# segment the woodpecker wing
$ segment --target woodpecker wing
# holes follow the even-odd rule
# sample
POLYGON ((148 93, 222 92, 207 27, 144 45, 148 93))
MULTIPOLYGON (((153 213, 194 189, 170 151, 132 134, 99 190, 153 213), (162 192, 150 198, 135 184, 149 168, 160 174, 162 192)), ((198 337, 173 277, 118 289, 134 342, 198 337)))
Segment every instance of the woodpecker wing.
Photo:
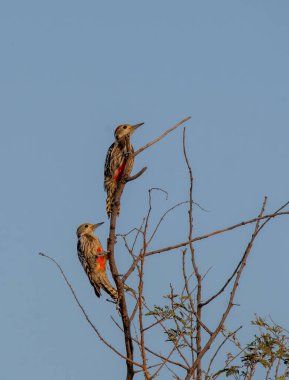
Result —
POLYGON ((112 166, 114 160, 111 158, 114 156, 113 152, 115 149, 115 143, 112 143, 107 152, 104 169, 104 186, 106 190, 106 185, 105 183, 107 179, 111 178, 113 174, 112 169, 113 169, 112 166))
POLYGON ((128 151, 127 144, 122 146, 117 143, 113 143, 108 150, 106 157, 104 171, 104 187, 107 192, 110 180, 117 181, 121 178, 127 159, 126 155, 128 151))
POLYGON ((92 277, 89 273, 88 277, 92 286, 93 286, 95 293, 98 298, 101 296, 100 286, 93 280, 94 279, 90 277, 92 277))
MULTIPOLYGON (((134 157, 130 155, 129 157, 127 153, 133 153, 134 151, 129 139, 130 138, 126 138, 121 141, 115 142, 109 147, 106 157, 104 171, 104 188, 107 193, 106 206, 106 210, 109 217, 110 217, 112 209, 114 202, 115 192, 117 184, 121 179, 126 167, 126 173, 129 175, 131 172, 133 165, 134 157)), ((119 216, 119 207, 117 213, 119 216)))
POLYGON ((80 240, 78 240, 77 249, 78 257, 82 266, 84 269, 90 282, 94 289, 95 293, 97 297, 100 297, 101 293, 100 290, 100 286, 94 281, 93 280, 92 275, 91 268, 86 258, 83 253, 83 249, 82 249, 80 240))

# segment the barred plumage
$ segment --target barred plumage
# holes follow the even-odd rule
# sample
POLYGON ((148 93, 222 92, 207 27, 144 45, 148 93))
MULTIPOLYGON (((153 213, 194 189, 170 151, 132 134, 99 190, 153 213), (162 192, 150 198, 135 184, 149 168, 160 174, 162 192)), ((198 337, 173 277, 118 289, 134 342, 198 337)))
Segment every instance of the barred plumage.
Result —
POLYGON ((106 257, 98 237, 94 235, 94 230, 98 227, 104 223, 92 224, 88 223, 82 225, 78 227, 77 232, 78 241, 77 246, 77 250, 79 259, 88 277, 97 297, 100 297, 101 293, 101 289, 105 290, 114 300, 118 300, 118 294, 116 289, 111 285, 107 276, 106 269, 106 257))
MULTIPOLYGON (((110 217, 114 201, 117 184, 123 177, 124 170, 127 168, 126 172, 128 176, 131 172, 133 167, 134 159, 130 153, 134 153, 134 150, 131 144, 130 139, 131 136, 137 128, 145 123, 140 123, 135 125, 130 125, 126 124, 120 125, 115 129, 115 140, 113 144, 109 147, 106 157, 104 171, 104 187, 107 193, 106 206, 106 210, 109 217, 110 217)), ((118 208, 117 212, 118 216, 120 211, 118 208)))

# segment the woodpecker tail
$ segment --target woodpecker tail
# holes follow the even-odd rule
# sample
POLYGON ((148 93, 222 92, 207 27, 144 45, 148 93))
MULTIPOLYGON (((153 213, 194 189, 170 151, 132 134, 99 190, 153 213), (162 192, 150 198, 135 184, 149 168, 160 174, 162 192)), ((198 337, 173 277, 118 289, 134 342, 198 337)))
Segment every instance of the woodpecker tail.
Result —
MULTIPOLYGON (((113 204, 114 206, 115 196, 116 184, 112 183, 111 183, 107 189, 106 207, 106 211, 108 215, 109 219, 110 217, 112 212, 113 204)), ((118 205, 117 215, 119 215, 120 211, 120 207, 118 205)))
POLYGON ((113 299, 116 301, 118 300, 118 293, 116 289, 111 285, 105 272, 104 272, 101 277, 101 283, 100 285, 102 289, 108 293, 111 297, 113 299))

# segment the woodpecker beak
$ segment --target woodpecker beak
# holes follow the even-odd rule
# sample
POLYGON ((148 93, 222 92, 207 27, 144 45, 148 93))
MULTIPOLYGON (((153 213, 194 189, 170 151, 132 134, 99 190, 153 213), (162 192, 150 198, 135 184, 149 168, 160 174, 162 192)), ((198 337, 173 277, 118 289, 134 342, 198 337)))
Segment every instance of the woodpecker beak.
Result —
POLYGON ((103 224, 105 223, 103 222, 99 223, 93 225, 93 230, 97 229, 97 228, 103 224))
POLYGON ((132 126, 134 132, 137 128, 138 128, 144 124, 145 123, 140 123, 132 126))

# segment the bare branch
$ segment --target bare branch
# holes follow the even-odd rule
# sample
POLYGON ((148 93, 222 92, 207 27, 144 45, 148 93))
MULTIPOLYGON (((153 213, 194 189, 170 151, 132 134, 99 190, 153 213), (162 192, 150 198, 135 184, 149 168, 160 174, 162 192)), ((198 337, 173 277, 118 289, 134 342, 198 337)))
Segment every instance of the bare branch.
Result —
POLYGON ((127 178, 125 180, 126 183, 137 179, 138 178, 147 170, 147 167, 142 168, 139 172, 138 171, 135 175, 131 176, 130 176, 127 178))
POLYGON ((151 236, 148 241, 148 245, 151 242, 155 235, 158 229, 165 218, 168 214, 176 208, 177 208, 182 205, 185 204, 189 203, 189 201, 182 201, 184 202, 180 202, 177 204, 168 209, 161 217, 154 230, 151 236))
MULTIPOLYGON (((118 292, 119 297, 118 302, 123 325, 126 351, 127 357, 131 360, 126 362, 127 368, 127 375, 126 380, 132 380, 134 376, 134 369, 132 364, 133 358, 133 342, 131 334, 131 324, 130 319, 128 313, 125 294, 124 289, 124 284, 120 277, 115 260, 115 256, 114 251, 116 240, 116 223, 118 208, 119 210, 121 196, 125 186, 125 182, 120 180, 117 185, 114 197, 114 201, 110 218, 110 223, 109 236, 107 240, 107 246, 108 256, 111 273, 116 285, 118 292)), ((126 164, 123 175, 125 179, 128 171, 128 165, 126 164)), ((127 163, 130 162, 128 158, 127 163)))
MULTIPOLYGON (((186 368, 188 369, 189 365, 188 361, 187 360, 179 348, 177 343, 173 340, 171 342, 173 343, 175 350, 177 350, 179 354, 182 358, 187 366, 186 368)), ((156 315, 153 315, 155 319, 159 322, 159 324, 167 335, 169 334, 169 332, 167 328, 165 326, 162 321, 158 319, 156 315)), ((147 310, 147 311, 151 312, 151 310, 144 301, 143 303, 144 305, 147 310)))
POLYGON ((189 280, 186 273, 185 264, 185 258, 186 250, 183 251, 182 262, 182 271, 184 279, 184 288, 186 291, 187 296, 189 301, 191 310, 193 314, 200 324, 205 331, 210 335, 212 335, 213 334, 207 326, 200 320, 196 311, 195 308, 191 294, 191 293, 188 286, 189 280))
POLYGON ((140 261, 143 254, 142 249, 140 253, 138 256, 137 256, 131 265, 131 266, 122 278, 122 282, 125 283, 127 279, 131 274, 134 270, 136 266, 139 262, 140 261))
POLYGON ((227 336, 225 338, 218 347, 211 359, 207 370, 206 373, 206 380, 208 377, 209 373, 211 369, 212 364, 219 352, 223 346, 230 338, 232 336, 238 332, 242 327, 241 325, 240 327, 236 329, 236 330, 232 332, 227 336))
MULTIPOLYGON (((201 306, 204 306, 208 304, 216 298, 224 291, 231 281, 236 274, 239 268, 242 263, 243 259, 243 256, 236 268, 232 274, 228 279, 222 288, 214 295, 208 299, 208 300, 201 303, 201 306)), ((277 210, 274 212, 276 213, 280 212, 283 209, 288 205, 288 202, 287 202, 277 210)), ((271 218, 269 218, 260 226, 259 231, 265 226, 267 222, 271 220, 271 218)))
POLYGON ((144 265, 144 255, 146 251, 147 245, 147 232, 149 220, 151 209, 151 190, 149 190, 149 210, 145 222, 144 230, 143 235, 143 247, 141 252, 140 263, 139 277, 138 294, 138 306, 139 314, 138 312, 139 320, 140 342, 141 350, 141 354, 143 366, 144 375, 147 380, 151 379, 147 366, 147 362, 145 346, 145 334, 143 326, 143 287, 144 265))
POLYGON ((154 140, 148 143, 142 147, 137 150, 134 154, 134 156, 136 156, 146 149, 159 141, 163 138, 168 134, 184 123, 191 119, 191 117, 187 117, 169 129, 161 135, 161 136, 154 140))
POLYGON ((238 264, 236 268, 232 274, 228 279, 224 285, 217 293, 212 296, 207 300, 203 302, 200 303, 201 308, 202 307, 208 304, 216 298, 224 291, 236 274, 239 268, 242 263, 244 257, 244 255, 238 264))
MULTIPOLYGON (((167 363, 172 355, 176 349, 176 347, 173 347, 170 352, 166 359, 164 360, 163 361, 159 367, 156 371, 152 376, 151 379, 153 379, 158 375, 161 370, 167 363)), ((177 345, 178 344, 182 336, 181 334, 178 339, 177 345)))
POLYGON ((39 255, 48 259, 54 263, 58 268, 60 270, 61 274, 69 288, 77 304, 81 310, 85 318, 96 334, 101 341, 114 352, 123 359, 124 359, 139 367, 142 367, 142 365, 134 361, 132 361, 128 358, 122 354, 115 348, 104 339, 90 319, 87 314, 85 310, 78 299, 74 290, 72 286, 66 276, 63 270, 56 260, 49 256, 39 251, 39 255))
MULTIPOLYGON (((186 129, 184 126, 183 131, 183 152, 186 164, 189 174, 189 181, 190 185, 189 194, 189 222, 189 249, 190 247, 192 265, 194 270, 197 281, 197 305, 196 316, 197 316, 196 331, 197 358, 197 360, 199 356, 202 348, 201 344, 202 338, 202 329, 200 324, 202 316, 202 309, 200 305, 201 301, 202 289, 202 277, 199 271, 195 258, 195 251, 192 243, 193 225, 193 176, 191 166, 187 156, 186 147, 186 129)), ((197 380, 201 380, 202 375, 201 366, 201 358, 197 365, 197 380)))
POLYGON ((196 237, 191 240, 171 246, 170 246, 156 250, 147 252, 145 256, 149 256, 161 253, 166 252, 179 248, 184 247, 190 244, 190 242, 194 242, 206 239, 216 235, 224 233, 249 224, 255 223, 255 222, 268 219, 268 220, 281 216, 285 215, 289 215, 289 211, 287 212, 279 212, 265 215, 265 216, 255 218, 245 221, 239 223, 223 229, 217 230, 213 232, 203 235, 196 237))
POLYGON ((132 322, 135 316, 138 309, 138 302, 136 302, 135 306, 132 313, 130 317, 130 322, 132 322))
POLYGON ((197 367, 199 362, 204 355, 209 349, 211 345, 216 338, 225 322, 233 306, 233 303, 241 275, 246 264, 247 259, 251 251, 254 242, 260 230, 259 229, 260 221, 264 212, 267 200, 267 197, 265 197, 263 202, 261 211, 257 219, 256 223, 255 228, 250 241, 248 244, 243 257, 243 261, 237 273, 233 286, 229 299, 227 306, 224 312, 218 325, 213 334, 209 339, 196 360, 189 371, 185 379, 185 380, 189 380, 197 367))
MULTIPOLYGON (((147 225, 150 215, 152 209, 151 200, 151 192, 154 191, 159 191, 165 194, 167 200, 168 196, 168 192, 160 188, 151 188, 148 190, 149 194, 149 206, 148 213, 141 226, 142 229, 143 223, 145 223, 145 227, 144 231, 138 229, 138 233, 142 233, 143 237, 147 229, 147 225)), ((134 260, 130 267, 127 271, 122 278, 123 285, 125 283, 127 279, 131 274, 134 270, 137 264, 138 264, 142 257, 142 255, 145 255, 145 252, 143 252, 143 248, 140 253, 134 260)), ((133 245, 134 247, 138 234, 137 235, 133 245)), ((129 248, 127 249, 131 252, 129 248)))
MULTIPOLYGON (((146 351, 147 351, 151 354, 159 358, 159 359, 166 360, 166 359, 167 358, 160 354, 155 352, 146 346, 145 347, 146 351)), ((171 364, 179 367, 187 371, 188 369, 188 367, 187 367, 181 363, 175 361, 169 360, 166 361, 171 364)), ((111 318, 118 328, 123 332, 123 330, 119 324, 117 323, 113 317, 111 317, 111 318)), ((140 345, 140 342, 135 338, 133 338, 133 341, 139 345, 140 345)))

